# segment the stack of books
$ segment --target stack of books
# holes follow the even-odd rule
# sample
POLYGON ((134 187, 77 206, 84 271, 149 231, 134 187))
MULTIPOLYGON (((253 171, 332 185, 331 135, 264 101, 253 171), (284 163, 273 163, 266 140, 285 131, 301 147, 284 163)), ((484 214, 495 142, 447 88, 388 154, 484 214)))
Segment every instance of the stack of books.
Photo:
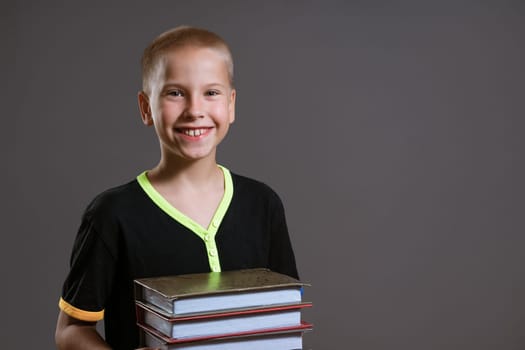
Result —
POLYGON ((301 320, 301 310, 307 307, 312 307, 312 303, 302 301, 303 288, 307 284, 288 276, 265 269, 247 269, 243 270, 147 278, 135 280, 135 293, 137 321, 141 331, 142 346, 160 348, 164 350, 283 350, 302 349, 302 339, 304 332, 312 329, 312 325, 301 320))

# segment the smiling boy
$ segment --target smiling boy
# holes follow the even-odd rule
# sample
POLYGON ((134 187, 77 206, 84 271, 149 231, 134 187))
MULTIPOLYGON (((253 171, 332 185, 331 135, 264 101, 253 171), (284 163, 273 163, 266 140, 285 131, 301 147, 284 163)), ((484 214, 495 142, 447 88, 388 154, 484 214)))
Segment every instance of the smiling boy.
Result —
POLYGON ((263 183, 233 173, 216 163, 216 147, 226 135, 235 118, 236 92, 233 85, 233 62, 229 48, 222 38, 206 30, 189 27, 179 27, 162 34, 147 47, 142 60, 143 90, 138 94, 139 108, 144 124, 155 128, 161 151, 160 161, 155 168, 144 172, 128 183, 103 192, 92 201, 84 213, 71 256, 71 268, 63 286, 55 340, 59 349, 136 349, 139 345, 133 298, 133 279, 146 277, 263 267, 298 278, 282 204, 276 193, 263 183), (103 318, 105 322, 105 340, 96 332, 95 324, 103 318))

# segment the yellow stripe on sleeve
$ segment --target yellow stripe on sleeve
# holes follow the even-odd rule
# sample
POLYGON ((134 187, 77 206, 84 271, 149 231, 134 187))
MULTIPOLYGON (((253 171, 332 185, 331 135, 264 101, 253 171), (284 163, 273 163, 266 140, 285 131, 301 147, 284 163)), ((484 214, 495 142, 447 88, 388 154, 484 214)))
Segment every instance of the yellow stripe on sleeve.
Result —
POLYGON ((104 319, 104 310, 98 311, 92 312, 94 311, 87 311, 79 309, 71 305, 61 298, 60 299, 59 304, 59 308, 68 315, 74 318, 79 320, 91 322, 95 322, 104 319))

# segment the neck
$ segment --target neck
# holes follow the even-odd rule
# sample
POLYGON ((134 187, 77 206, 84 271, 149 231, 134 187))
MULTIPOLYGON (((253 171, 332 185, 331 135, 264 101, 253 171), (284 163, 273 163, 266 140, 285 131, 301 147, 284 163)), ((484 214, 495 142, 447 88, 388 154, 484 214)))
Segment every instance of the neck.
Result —
POLYGON ((211 180, 216 179, 217 175, 222 176, 221 172, 217 165, 214 157, 207 157, 202 159, 190 161, 176 157, 168 158, 170 157, 163 156, 157 166, 148 173, 149 178, 155 182, 162 183, 179 182, 183 182, 188 185, 200 187, 210 183, 211 180))

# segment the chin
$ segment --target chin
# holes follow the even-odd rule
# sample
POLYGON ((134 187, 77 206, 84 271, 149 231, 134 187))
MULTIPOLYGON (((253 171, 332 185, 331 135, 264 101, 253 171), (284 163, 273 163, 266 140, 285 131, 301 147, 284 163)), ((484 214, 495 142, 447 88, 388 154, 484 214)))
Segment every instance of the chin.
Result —
POLYGON ((182 155, 183 158, 187 160, 191 160, 196 161, 205 159, 209 158, 213 156, 212 152, 196 152, 194 153, 186 153, 182 155))

